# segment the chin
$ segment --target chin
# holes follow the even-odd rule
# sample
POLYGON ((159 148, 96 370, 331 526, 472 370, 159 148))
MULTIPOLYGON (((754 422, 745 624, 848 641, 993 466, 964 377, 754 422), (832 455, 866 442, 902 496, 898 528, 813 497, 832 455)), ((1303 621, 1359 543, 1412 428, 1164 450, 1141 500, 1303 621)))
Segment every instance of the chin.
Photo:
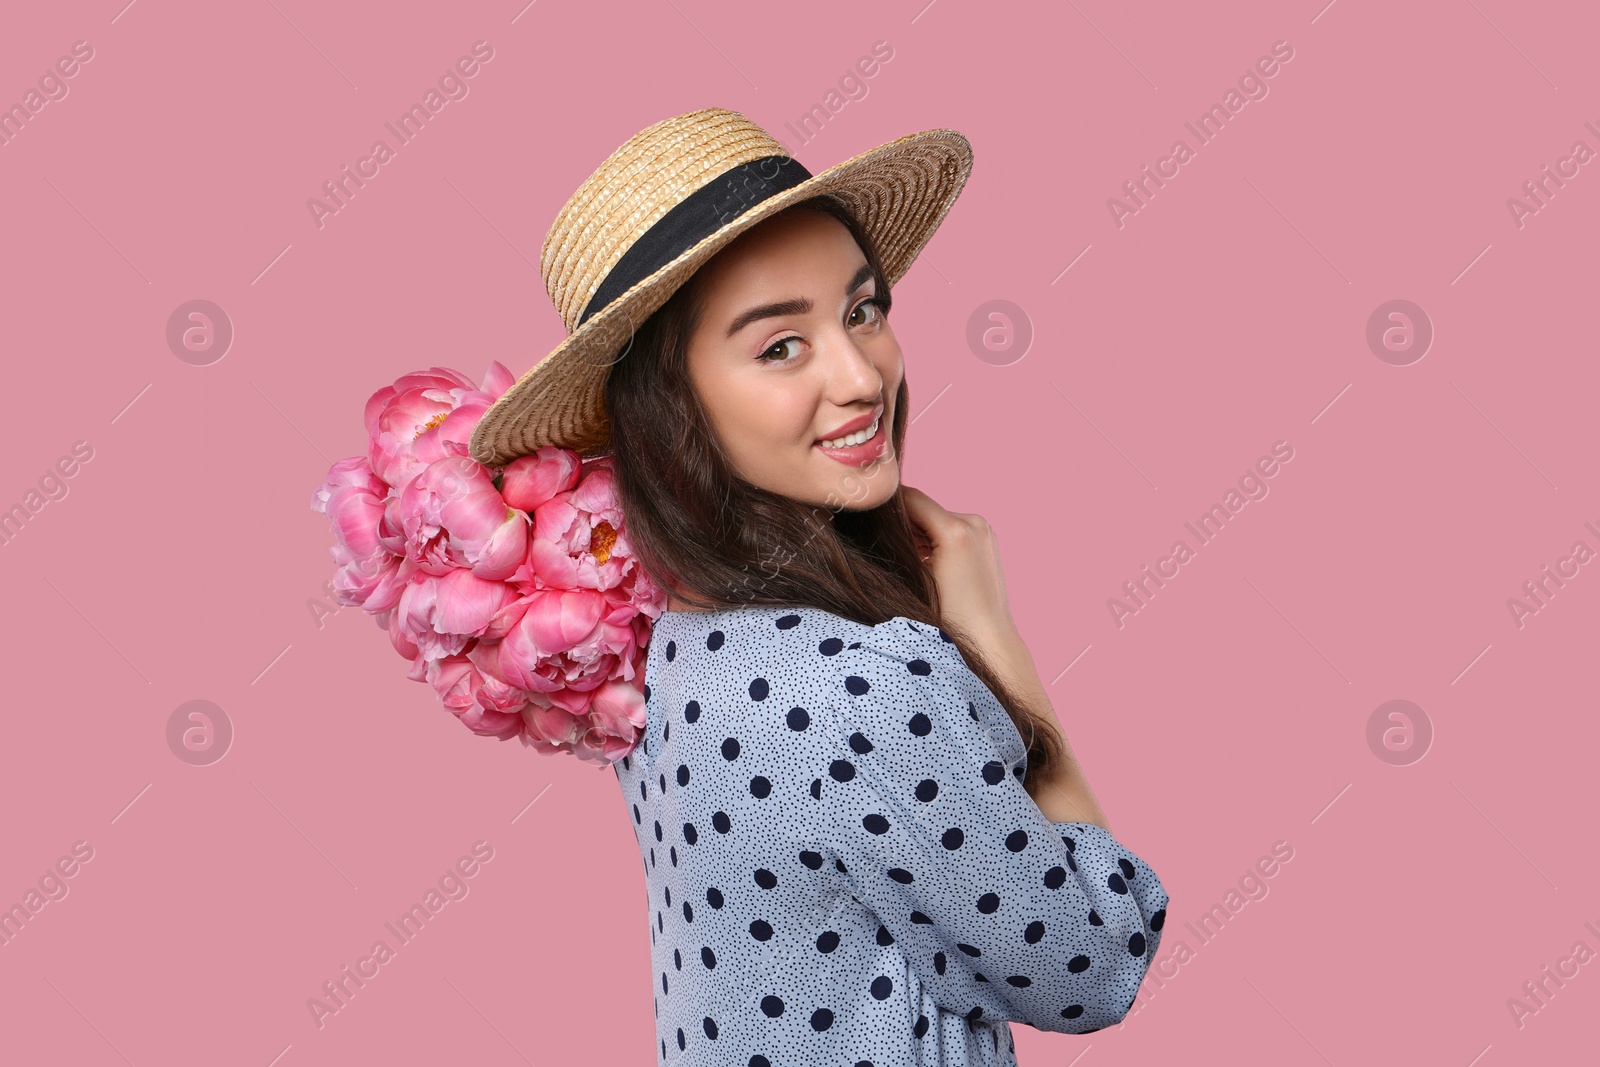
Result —
POLYGON ((860 470, 845 469, 845 473, 837 477, 818 493, 816 503, 846 511, 866 511, 882 505, 892 498, 899 485, 898 463, 893 461, 880 461, 860 470))

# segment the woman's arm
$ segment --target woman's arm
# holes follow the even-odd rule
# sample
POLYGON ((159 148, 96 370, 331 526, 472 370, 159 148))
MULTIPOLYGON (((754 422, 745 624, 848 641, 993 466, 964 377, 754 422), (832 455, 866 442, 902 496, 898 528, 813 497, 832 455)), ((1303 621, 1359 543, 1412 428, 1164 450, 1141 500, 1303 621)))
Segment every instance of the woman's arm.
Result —
MULTIPOLYGON (((1043 714, 1049 724, 1055 723, 1053 708, 1030 651, 1014 625, 998 624, 973 634, 981 652, 1000 675, 1030 706, 1043 714)), ((1038 788, 1035 801, 1049 821, 1089 823, 1110 830, 1109 824, 1063 732, 1061 742, 1066 758, 1038 788)))
POLYGON ((1066 759, 1043 783, 1028 793, 1038 793, 1036 803, 1051 822, 1084 822, 1109 830, 1108 822, 1054 717, 1052 706, 1029 651, 1012 619, 1001 565, 997 536, 981 515, 950 512, 920 490, 903 485, 903 495, 910 518, 928 549, 923 557, 929 561, 940 595, 941 607, 947 618, 968 632, 984 655, 1007 683, 1058 732, 1066 759))

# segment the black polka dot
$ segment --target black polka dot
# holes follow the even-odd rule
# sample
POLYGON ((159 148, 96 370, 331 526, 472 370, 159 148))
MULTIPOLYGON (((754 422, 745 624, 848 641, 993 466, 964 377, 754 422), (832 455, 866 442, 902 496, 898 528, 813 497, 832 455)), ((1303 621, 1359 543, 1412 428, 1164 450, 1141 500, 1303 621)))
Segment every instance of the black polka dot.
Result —
POLYGON ((749 792, 758 799, 765 799, 772 792, 772 785, 769 779, 764 776, 756 775, 749 782, 749 792))
POLYGON ((775 995, 768 994, 761 1000, 761 1009, 767 1017, 775 1018, 782 1015, 785 1007, 783 1000, 775 995))
POLYGON ((1151 918, 1149 924, 1151 929, 1158 932, 1162 930, 1166 916, 1166 909, 1162 908, 1155 913, 1151 918))
POLYGON ((708 650, 715 651, 719 649, 723 646, 725 639, 725 635, 723 631, 719 630, 714 630, 707 636, 706 643, 708 650))
POLYGON ((956 947, 968 956, 977 957, 981 956, 981 951, 975 946, 968 944, 958 942, 956 947))
POLYGON ((909 884, 914 881, 914 877, 911 872, 899 867, 888 868, 886 873, 889 878, 901 884, 909 884))
POLYGON ((859 731, 852 733, 849 739, 850 748, 859 755, 870 753, 874 748, 873 744, 859 731))
POLYGON ((1090 967, 1091 962, 1088 956, 1079 954, 1073 957, 1068 964, 1068 971, 1071 973, 1081 973, 1090 967))
POLYGON ((751 922, 749 926, 749 931, 752 937, 759 941, 767 941, 772 937, 774 932, 772 926, 764 920, 758 919, 751 922))
POLYGON ((789 727, 795 731, 803 731, 809 726, 810 717, 806 709, 802 707, 794 707, 789 710, 786 719, 789 727))
POLYGON ((719 909, 723 907, 724 903, 724 897, 721 891, 717 888, 713 886, 708 888, 706 892, 706 898, 708 903, 714 908, 719 909))
POLYGON ((714 1020, 708 1016, 703 1021, 704 1032, 708 1038, 715 1039, 718 1035, 718 1027, 714 1020))
POLYGON ((822 655, 831 657, 835 655, 843 649, 844 643, 841 639, 835 637, 825 639, 819 644, 818 649, 822 655))
POLYGON ((821 854, 815 851, 809 850, 802 850, 799 854, 799 861, 810 870, 816 870, 820 868, 823 862, 823 858, 821 854))
POLYGON ((998 894, 991 892, 987 892, 979 897, 976 904, 978 910, 984 914, 991 914, 999 908, 1000 900, 998 894))
POLYGON ((865 679, 854 675, 845 678, 845 686, 847 691, 852 695, 858 696, 863 695, 870 690, 870 685, 865 679))
POLYGON ((665 647, 665 657, 669 662, 674 660, 676 655, 676 645, 675 641, 669 640, 665 647))
POLYGON ((768 680, 758 677, 749 682, 749 693, 752 699, 757 701, 761 701, 765 699, 769 692, 768 680))
POLYGON ((990 760, 983 765, 982 776, 987 784, 992 786, 1002 781, 1005 775, 1004 765, 999 760, 990 760))
POLYGON ((928 1017, 923 1014, 919 1014, 918 1019, 913 1028, 913 1036, 919 1039, 923 1037, 928 1031, 930 1024, 928 1017))
POLYGON ((703 946, 701 952, 701 957, 703 965, 709 969, 714 968, 717 962, 713 950, 708 946, 703 946))
POLYGON ((942 836, 941 840, 942 846, 948 850, 960 849, 964 841, 964 832, 958 827, 953 827, 946 830, 942 836))
POLYGON ((908 661, 906 665, 907 669, 911 674, 919 676, 926 676, 931 674, 931 665, 926 661, 920 658, 908 661))
POLYGON ((830 765, 829 772, 831 777, 841 783, 851 781, 855 776, 856 768, 850 761, 842 759, 834 759, 830 765))
POLYGON ((1006 978, 1005 981, 1012 986, 1019 988, 1026 988, 1032 985, 1032 980, 1026 976, 1014 975, 1006 978))
POLYGON ((758 1054, 752 1056, 747 1067, 773 1067, 767 1057, 758 1054))
POLYGON ((1131 955, 1138 957, 1142 957, 1145 953, 1146 947, 1146 940, 1142 932, 1135 932, 1130 937, 1128 943, 1128 949, 1131 955))
POLYGON ((1058 889, 1066 883, 1067 873, 1061 866, 1057 865, 1048 869, 1044 876, 1044 883, 1047 888, 1058 889))
POLYGON ((683 836, 686 842, 691 845, 696 843, 698 836, 698 832, 692 823, 686 822, 683 827, 683 836))
POLYGON ((764 889, 770 890, 776 887, 778 883, 776 875, 772 872, 764 868, 760 868, 753 872, 753 878, 757 885, 764 889))
POLYGON ((1133 879, 1135 876, 1135 867, 1125 858, 1119 858, 1117 861, 1120 871, 1125 879, 1133 879))
POLYGON ((736 738, 729 737, 724 739, 721 745, 721 751, 724 759, 731 761, 737 758, 740 752, 740 744, 736 738))
POLYGON ((1083 1005, 1075 1004, 1062 1009, 1060 1014, 1063 1018, 1072 1019, 1078 1018, 1083 1014, 1084 1010, 1083 1005))
POLYGON ((1126 894, 1128 891, 1128 887, 1120 874, 1113 872, 1107 879, 1108 886, 1115 892, 1119 894, 1126 894))
POLYGON ((932 724, 928 716, 920 711, 912 716, 907 725, 912 734, 919 737, 925 737, 931 732, 932 724))
POLYGON ((819 952, 830 953, 834 951, 840 943, 840 936, 836 931, 824 931, 817 939, 816 947, 819 952))
POLYGON ((694 723, 700 716, 701 712, 701 708, 698 701, 691 700, 685 705, 684 718, 687 723, 694 723))
POLYGON ((718 811, 713 814, 712 820, 714 828, 719 832, 725 834, 729 832, 731 828, 729 816, 723 811, 718 811))
POLYGON ((1035 944, 1043 938, 1045 931, 1045 927, 1042 921, 1034 920, 1028 924, 1024 931, 1024 939, 1027 944, 1035 944))
POLYGON ((923 779, 916 787, 915 794, 918 800, 925 803, 933 801, 937 797, 939 789, 938 783, 932 779, 923 779))
POLYGON ((676 1037, 679 1049, 682 1050, 686 1048, 686 1042, 685 1035, 681 1027, 677 1029, 676 1037))
POLYGON ((876 835, 880 835, 887 832, 890 828, 889 822, 882 814, 872 813, 863 818, 862 825, 870 832, 876 835))
POLYGON ((680 764, 677 770, 676 778, 679 785, 684 787, 688 784, 690 777, 690 772, 689 767, 685 764, 680 764))
POLYGON ((815 1031, 824 1031, 831 1027, 834 1017, 833 1012, 826 1008, 819 1008, 811 1015, 810 1024, 815 1031))
POLYGON ((1007 836, 1005 843, 1008 850, 1012 852, 1020 852, 1025 848, 1028 842, 1028 835, 1024 830, 1018 829, 1007 836))
POLYGON ((780 617, 774 622, 778 629, 785 630, 793 628, 801 622, 801 615, 791 613, 780 617))

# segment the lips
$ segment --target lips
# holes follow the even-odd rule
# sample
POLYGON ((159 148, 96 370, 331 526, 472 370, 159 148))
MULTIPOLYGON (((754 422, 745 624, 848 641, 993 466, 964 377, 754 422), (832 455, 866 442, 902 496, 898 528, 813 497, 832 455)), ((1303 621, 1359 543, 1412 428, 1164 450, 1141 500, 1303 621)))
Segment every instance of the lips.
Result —
POLYGON ((884 413, 885 404, 879 404, 871 411, 845 423, 818 438, 818 443, 829 440, 835 440, 868 427, 884 413))
POLYGON ((873 436, 862 443, 841 448, 827 448, 819 442, 812 447, 834 461, 853 467, 866 467, 874 463, 885 455, 888 447, 888 421, 879 414, 878 427, 873 436))

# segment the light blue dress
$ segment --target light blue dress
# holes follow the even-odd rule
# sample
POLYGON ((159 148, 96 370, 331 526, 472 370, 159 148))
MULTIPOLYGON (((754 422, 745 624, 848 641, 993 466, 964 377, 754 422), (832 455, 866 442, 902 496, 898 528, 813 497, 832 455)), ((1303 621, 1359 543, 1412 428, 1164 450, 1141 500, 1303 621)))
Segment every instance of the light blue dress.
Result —
POLYGON ((645 676, 648 722, 643 740, 615 769, 644 864, 659 1058, 665 1065, 795 1067, 1016 1064, 1009 1021, 1051 1031, 1087 1034, 1124 1018, 1159 944, 1169 897, 1152 869, 1098 825, 1048 821, 1023 787, 1026 748, 1011 719, 940 629, 901 616, 870 627, 815 608, 754 605, 713 612, 664 611, 652 629, 645 676))

